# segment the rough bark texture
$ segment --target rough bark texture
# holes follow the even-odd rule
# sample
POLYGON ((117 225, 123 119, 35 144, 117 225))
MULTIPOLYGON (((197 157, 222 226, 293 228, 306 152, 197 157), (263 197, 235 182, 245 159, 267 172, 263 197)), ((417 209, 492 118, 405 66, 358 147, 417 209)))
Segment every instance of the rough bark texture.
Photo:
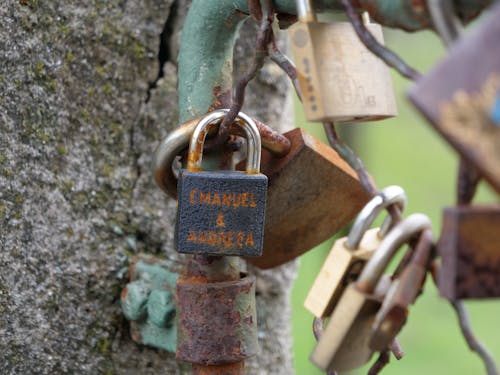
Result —
MULTIPOLYGON (((185 372, 171 354, 136 345, 130 338, 128 323, 122 316, 119 305, 119 294, 126 282, 125 266, 136 251, 176 258, 172 248, 175 202, 167 197, 154 185, 150 168, 152 153, 161 138, 177 125, 176 64, 179 31, 188 6, 188 1, 157 0, 94 0, 89 2, 52 0, 4 0, 0 9, 0 292, 0 374, 177 374, 185 372), (164 40, 159 60, 160 33, 164 40)), ((296 269, 293 263, 275 270, 257 273, 260 355, 248 363, 249 374, 292 374, 289 295, 296 269)), ((246 112, 280 129, 291 123, 291 107, 285 79, 274 66, 267 66, 252 86, 246 102, 246 112)), ((237 75, 246 64, 241 56, 252 56, 253 32, 250 20, 236 53, 241 63, 234 69, 237 75)))

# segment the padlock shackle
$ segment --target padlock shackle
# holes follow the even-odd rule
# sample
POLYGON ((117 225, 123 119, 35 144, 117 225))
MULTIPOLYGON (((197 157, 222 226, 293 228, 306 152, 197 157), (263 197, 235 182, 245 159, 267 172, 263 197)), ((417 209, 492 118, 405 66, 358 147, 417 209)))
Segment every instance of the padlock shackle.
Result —
MULTIPOLYGON (((167 194, 176 200, 177 196, 177 177, 172 168, 173 163, 178 155, 189 147, 190 140, 195 128, 203 116, 199 116, 188 121, 169 132, 156 149, 152 167, 157 185, 167 194)), ((254 119, 260 134, 262 147, 269 151, 272 155, 279 158, 287 155, 291 148, 290 140, 270 127, 254 119)), ((233 124, 230 130, 231 134, 245 136, 244 130, 237 125, 233 124)), ((217 129, 213 127, 209 129, 208 136, 216 133, 217 129)), ((240 120, 236 119, 235 122, 240 120)))
POLYGON ((376 251, 366 264, 356 282, 356 288, 365 293, 372 293, 380 278, 399 248, 417 234, 425 229, 432 230, 432 224, 429 218, 423 214, 416 213, 409 216, 394 227, 384 238, 376 251))
POLYGON ((314 7, 313 0, 296 0, 297 13, 298 19, 302 22, 308 23, 311 22, 316 22, 317 20, 316 13, 314 7))
MULTIPOLYGON (((220 109, 209 113, 203 117, 198 123, 191 137, 188 155, 187 170, 193 172, 197 172, 202 170, 203 149, 205 139, 211 127, 219 128, 220 122, 228 113, 230 109, 220 109)), ((247 155, 246 174, 256 174, 260 173, 261 149, 261 140, 259 131, 254 121, 244 113, 240 112, 237 116, 235 122, 245 133, 247 141, 247 155)))
MULTIPOLYGON (((384 188, 365 205, 356 218, 347 238, 345 245, 349 250, 357 249, 365 233, 372 224, 375 219, 383 209, 388 207, 393 204, 397 204, 403 212, 407 203, 407 197, 404 190, 400 187, 394 185, 384 188)), ((392 218, 388 216, 379 231, 379 237, 384 237, 386 233, 390 228, 392 223, 392 218)))
POLYGON ((459 17, 457 16, 454 4, 452 0, 426 0, 426 3, 430 16, 434 28, 446 46, 449 47, 453 42, 457 40, 464 30, 463 25, 459 17))

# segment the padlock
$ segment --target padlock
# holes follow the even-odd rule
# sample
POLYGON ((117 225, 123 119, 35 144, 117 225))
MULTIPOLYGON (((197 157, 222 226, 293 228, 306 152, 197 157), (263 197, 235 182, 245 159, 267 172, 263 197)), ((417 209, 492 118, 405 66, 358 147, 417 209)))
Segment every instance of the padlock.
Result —
POLYGON ((374 290, 384 271, 400 246, 423 230, 431 228, 431 223, 427 216, 420 214, 413 214, 395 226, 385 237, 378 248, 363 269, 357 281, 348 285, 332 314, 324 333, 310 356, 312 362, 325 371, 347 371, 361 366, 370 360, 374 352, 369 346, 373 321, 377 312, 381 306, 381 301, 373 296, 374 290))
POLYGON ((406 322, 408 315, 409 305, 414 303, 421 291, 424 283, 431 258, 433 247, 433 235, 431 229, 425 229, 422 233, 409 262, 404 268, 399 276, 392 282, 372 325, 372 332, 369 345, 371 349, 378 351, 382 351, 390 347, 391 344, 406 322))
MULTIPOLYGON (((370 198, 359 182, 357 174, 333 149, 302 129, 295 129, 281 135, 262 124, 260 126, 263 146, 261 170, 269 179, 265 225, 264 248, 262 257, 250 257, 246 260, 259 268, 271 268, 292 260, 332 236, 350 222, 370 198), (311 183, 311 181, 321 181, 321 183, 311 183)), ((196 124, 192 120, 173 131, 163 140, 156 152, 154 164, 154 173, 157 184, 171 196, 177 196, 177 180, 172 165, 178 154, 188 146, 189 140, 196 124)), ((239 130, 239 125, 232 124, 231 132, 239 130)), ((245 169, 246 162, 239 163, 237 169, 245 169)))
POLYGON ((208 113, 197 125, 190 140, 187 169, 182 169, 179 175, 178 186, 178 206, 175 236, 175 245, 178 252, 185 253, 227 255, 260 256, 262 252, 267 185, 267 177, 260 173, 261 145, 260 135, 254 121, 243 113, 239 113, 238 118, 243 121, 242 127, 246 134, 248 153, 246 172, 236 171, 201 171, 204 140, 210 127, 215 126, 226 114, 225 109, 208 113))
MULTIPOLYGON (((174 167, 177 158, 185 151, 189 148, 189 143, 195 128, 203 116, 192 119, 172 130, 159 144, 155 152, 153 164, 153 171, 156 183, 162 190, 172 198, 177 199, 178 171, 179 168, 174 167)), ((261 135, 261 143, 263 147, 278 158, 287 154, 290 149, 290 141, 285 137, 266 125, 254 119, 261 135)), ((244 137, 245 133, 243 127, 243 121, 237 117, 230 128, 230 133, 244 137)), ((212 127, 208 129, 207 137, 217 134, 217 127, 212 127)), ((222 109, 225 113, 229 113, 229 109, 222 109)))
MULTIPOLYGON (((369 51, 359 39, 350 22, 338 22, 324 23, 318 22, 310 0, 297 0, 297 7, 299 21, 290 28, 291 42, 295 58, 305 115, 309 121, 333 121, 338 123, 372 121, 393 117, 397 115, 396 103, 389 71, 385 63, 369 51)), ((383 44, 382 27, 377 24, 365 22, 367 28, 379 42, 383 44)))
POLYGON ((297 128, 284 134, 291 142, 291 148, 286 156, 279 158, 264 150, 262 154, 262 171, 269 179, 265 225, 263 256, 248 258, 247 261, 257 267, 265 269, 278 266, 294 259, 332 236, 348 224, 362 208, 370 198, 360 183, 356 173, 333 149, 302 129, 297 128))
POLYGON ((451 300, 475 298, 489 298, 500 297, 500 205, 495 203, 490 205, 479 205, 448 207, 444 209, 441 235, 437 246, 438 252, 441 257, 441 268, 438 278, 438 284, 441 296, 451 300))
POLYGON ((378 247, 390 224, 390 216, 387 217, 382 229, 378 228, 368 229, 377 216, 385 207, 397 203, 402 212, 406 205, 406 195, 403 189, 397 186, 390 186, 381 191, 365 205, 357 217, 348 236, 336 240, 309 292, 304 305, 314 316, 321 318, 330 315, 349 281, 356 279, 367 261, 373 254, 378 247))
POLYGON ((498 193, 500 193, 500 128, 493 115, 500 88, 500 21, 500 4, 494 4, 484 18, 454 44, 446 58, 442 61, 429 73, 417 81, 408 96, 417 108, 429 121, 432 125, 458 152, 472 167, 476 168, 498 193))

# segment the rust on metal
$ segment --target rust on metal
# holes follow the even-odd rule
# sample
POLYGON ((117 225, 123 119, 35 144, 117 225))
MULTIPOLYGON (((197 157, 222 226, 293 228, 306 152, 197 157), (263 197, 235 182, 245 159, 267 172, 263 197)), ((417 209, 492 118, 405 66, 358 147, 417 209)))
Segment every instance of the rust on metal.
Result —
POLYGON ((255 276, 242 275, 239 280, 206 283, 193 281, 185 278, 179 280, 177 284, 178 312, 178 341, 176 357, 180 360, 205 366, 210 365, 222 365, 241 361, 256 354, 258 345, 256 331, 255 288, 255 276))
POLYGON ((247 0, 248 7, 249 11, 249 13, 257 22, 261 22, 263 14, 260 2, 260 0, 247 0))
POLYGON ((238 262, 230 263, 225 261, 227 257, 220 255, 211 255, 207 256, 203 255, 195 255, 186 263, 186 271, 185 278, 194 278, 191 280, 199 280, 199 282, 214 282, 228 280, 238 280, 240 274, 238 262))
MULTIPOLYGON (((178 155, 187 155, 187 150, 192 133, 203 116, 192 119, 182 125, 167 136, 162 142, 156 151, 154 171, 155 179, 158 185, 175 199, 177 196, 177 178, 173 172, 172 165, 178 155)), ((291 145, 288 139, 271 128, 261 122, 256 122, 261 137, 262 147, 268 150, 274 155, 281 158, 289 152, 291 145)), ((210 152, 213 145, 207 140, 202 151, 200 147, 192 157, 191 163, 195 161, 201 156, 201 152, 210 152)), ((238 124, 238 119, 232 125, 230 130, 231 134, 244 136, 245 134, 238 124)), ((218 126, 211 126, 207 128, 207 139, 217 134, 218 126)), ((219 121, 213 124, 219 124, 219 121)))
MULTIPOLYGON (((295 129, 284 134, 291 142, 291 151, 284 157, 278 159, 265 150, 262 155, 261 172, 267 175, 269 179, 265 225, 263 256, 246 259, 252 264, 261 268, 271 268, 292 260, 330 237, 349 223, 369 199, 368 195, 360 184, 355 171, 330 147, 301 129, 295 129)), ((242 169, 244 164, 240 163, 237 169, 242 169)))
POLYGON ((245 367, 244 362, 236 362, 231 364, 221 365, 205 366, 193 364, 193 375, 245 375, 245 367))
POLYGON ((254 119, 260 134, 263 147, 277 157, 282 157, 288 154, 291 147, 291 143, 289 139, 275 130, 265 124, 264 123, 254 119))
POLYGON ((208 132, 209 128, 213 127, 212 125, 208 125, 204 130, 200 131, 199 136, 197 140, 195 149, 190 149, 188 155, 187 170, 191 172, 197 172, 201 170, 201 160, 203 156, 203 147, 205 138, 208 132))
POLYGON ((457 182, 457 196, 456 200, 458 205, 465 205, 471 203, 475 194, 479 183, 481 179, 480 175, 476 168, 469 165, 469 164, 465 159, 461 159, 459 164, 459 168, 457 182))
POLYGON ((426 274, 431 262, 433 253, 433 236, 431 230, 424 230, 420 236, 411 256, 410 262, 403 270, 400 275, 394 282, 375 320, 374 328, 370 342, 370 347, 375 350, 383 350, 387 348, 406 323, 409 312, 409 306, 414 303, 421 291, 426 278, 426 274))
POLYGON ((444 210, 441 237, 438 243, 438 251, 442 259, 442 265, 439 275, 438 282, 441 295, 451 300, 470 298, 491 298, 500 296, 500 254, 500 205, 486 205, 449 207, 444 210))
POLYGON ((215 86, 212 90, 213 102, 207 112, 211 112, 217 109, 226 108, 230 107, 231 103, 231 91, 229 90, 224 90, 219 86, 215 86))

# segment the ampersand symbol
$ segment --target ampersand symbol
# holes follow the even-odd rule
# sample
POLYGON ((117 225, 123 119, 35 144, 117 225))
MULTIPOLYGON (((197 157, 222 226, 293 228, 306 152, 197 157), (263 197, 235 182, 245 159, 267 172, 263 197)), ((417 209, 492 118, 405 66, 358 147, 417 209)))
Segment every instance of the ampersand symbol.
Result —
POLYGON ((224 215, 221 211, 217 216, 216 223, 217 227, 225 227, 224 219, 224 215))

